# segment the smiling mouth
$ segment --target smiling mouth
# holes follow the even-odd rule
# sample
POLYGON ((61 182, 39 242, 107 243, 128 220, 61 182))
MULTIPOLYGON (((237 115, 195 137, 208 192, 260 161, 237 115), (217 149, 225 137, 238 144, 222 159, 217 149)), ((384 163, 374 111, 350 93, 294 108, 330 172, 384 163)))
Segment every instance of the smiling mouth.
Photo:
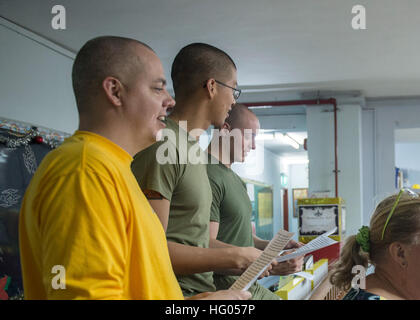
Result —
POLYGON ((158 120, 160 120, 162 123, 166 124, 167 118, 166 120, 166 116, 162 116, 164 115, 160 116, 159 115, 158 120))

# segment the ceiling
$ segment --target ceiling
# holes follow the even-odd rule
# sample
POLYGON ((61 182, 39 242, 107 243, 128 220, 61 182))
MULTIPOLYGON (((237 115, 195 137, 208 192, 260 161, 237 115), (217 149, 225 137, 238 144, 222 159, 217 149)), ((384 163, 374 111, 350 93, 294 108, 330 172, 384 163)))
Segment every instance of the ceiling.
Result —
POLYGON ((362 0, 358 1, 338 0, 258 0, 126 0, 122 1, 108 0, 63 0, 59 1, 66 9, 66 30, 54 30, 51 26, 51 9, 57 2, 49 0, 0 0, 0 15, 62 46, 75 52, 89 39, 96 36, 110 34, 136 38, 150 45, 161 57, 168 78, 171 63, 176 53, 184 46, 192 42, 204 42, 217 46, 231 55, 237 64, 239 86, 244 89, 263 90, 268 88, 272 90, 359 90, 367 97, 418 96, 420 89, 420 41, 418 41, 420 0, 362 0), (354 31, 351 26, 352 7, 359 3, 366 7, 367 30, 354 31))

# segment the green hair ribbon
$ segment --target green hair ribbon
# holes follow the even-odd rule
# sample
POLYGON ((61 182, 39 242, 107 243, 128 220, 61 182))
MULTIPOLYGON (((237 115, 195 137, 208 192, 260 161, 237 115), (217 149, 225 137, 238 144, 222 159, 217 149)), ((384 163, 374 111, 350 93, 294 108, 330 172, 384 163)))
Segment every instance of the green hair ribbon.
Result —
POLYGON ((356 242, 359 244, 363 251, 368 253, 370 250, 370 231, 368 226, 362 226, 359 230, 356 236, 356 242))

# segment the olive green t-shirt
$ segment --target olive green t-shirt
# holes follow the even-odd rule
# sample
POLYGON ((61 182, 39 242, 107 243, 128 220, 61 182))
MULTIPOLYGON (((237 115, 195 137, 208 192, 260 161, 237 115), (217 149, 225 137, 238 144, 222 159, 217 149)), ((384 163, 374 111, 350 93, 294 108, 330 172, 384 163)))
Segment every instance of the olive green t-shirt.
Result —
MULTIPOLYGON (((164 140, 156 143, 136 155, 132 164, 132 170, 142 190, 152 190, 158 192, 165 198, 170 201, 169 219, 166 234, 167 240, 178 243, 196 247, 209 248, 209 229, 210 209, 212 198, 211 189, 208 178, 205 164, 207 159, 197 141, 192 137, 172 119, 167 118, 167 125, 163 133, 164 140)), ((212 272, 190 275, 177 275, 177 279, 185 296, 190 296, 202 292, 215 291, 212 272)))
POLYGON ((246 185, 240 177, 232 170, 221 163, 209 154, 209 159, 207 167, 207 172, 211 187, 213 196, 211 207, 210 221, 219 222, 219 228, 217 240, 240 247, 254 246, 252 234, 251 218, 252 212, 252 206, 247 192, 246 185))
MULTIPOLYGON (((242 247, 254 246, 251 223, 252 207, 247 191, 246 185, 240 177, 232 170, 221 163, 210 154, 207 167, 207 171, 213 195, 213 199, 211 207, 210 221, 219 222, 219 231, 216 239, 229 244, 242 247)), ((256 282, 249 290, 252 294, 252 300, 279 300, 278 296, 256 282)), ((237 277, 218 274, 214 273, 214 281, 217 290, 224 290, 229 288, 236 281, 237 277)))

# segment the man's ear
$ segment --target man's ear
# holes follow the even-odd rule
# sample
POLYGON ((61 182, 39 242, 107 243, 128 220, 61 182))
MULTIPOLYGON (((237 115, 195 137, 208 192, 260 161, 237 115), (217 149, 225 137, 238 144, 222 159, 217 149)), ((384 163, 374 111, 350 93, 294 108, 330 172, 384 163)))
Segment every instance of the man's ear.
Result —
POLYGON ((215 94, 217 89, 216 88, 216 84, 215 79, 211 79, 213 78, 209 79, 208 79, 204 86, 207 90, 208 96, 209 98, 213 98, 215 94))
POLYGON ((116 78, 112 77, 109 76, 104 79, 102 83, 102 86, 104 90, 105 94, 107 98, 113 105, 117 107, 121 107, 122 105, 122 96, 123 86, 121 82, 116 78))
POLYGON ((402 268, 405 269, 408 265, 408 261, 407 257, 408 253, 408 246, 404 244, 397 242, 395 242, 389 245, 388 251, 390 255, 392 260, 396 263, 402 268))
POLYGON ((229 125, 227 122, 223 122, 225 123, 223 124, 221 129, 224 129, 230 131, 231 129, 230 123, 229 125))
POLYGON ((231 128, 231 126, 227 123, 225 122, 222 126, 219 131, 220 131, 220 135, 223 137, 228 136, 230 132, 231 128))

